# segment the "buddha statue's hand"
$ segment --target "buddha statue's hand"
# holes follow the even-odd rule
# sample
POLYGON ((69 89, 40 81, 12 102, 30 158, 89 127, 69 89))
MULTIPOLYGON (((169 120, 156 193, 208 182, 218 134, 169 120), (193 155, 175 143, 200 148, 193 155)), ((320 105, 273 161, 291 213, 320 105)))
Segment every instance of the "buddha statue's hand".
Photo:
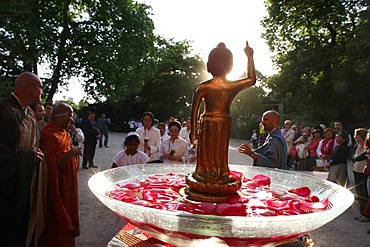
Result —
POLYGON ((249 57, 253 57, 253 53, 254 53, 253 49, 250 47, 249 46, 248 41, 246 41, 246 48, 245 46, 244 51, 248 58, 249 57))

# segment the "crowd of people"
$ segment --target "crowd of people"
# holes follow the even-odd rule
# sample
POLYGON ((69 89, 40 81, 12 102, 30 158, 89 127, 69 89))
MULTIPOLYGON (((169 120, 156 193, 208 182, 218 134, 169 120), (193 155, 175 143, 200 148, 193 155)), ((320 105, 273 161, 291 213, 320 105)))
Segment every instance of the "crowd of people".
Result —
POLYGON ((1 168, 0 191, 0 212, 1 216, 0 227, 0 241, 3 246, 74 246, 74 238, 79 235, 78 200, 77 195, 77 183, 78 157, 81 153, 81 147, 72 145, 71 135, 68 131, 73 114, 73 110, 68 104, 58 103, 51 107, 51 104, 40 104, 43 87, 41 80, 37 75, 29 72, 23 72, 15 80, 13 93, 6 98, 0 101, 0 124, 3 131, 0 140, 0 158, 1 168))
POLYGON ((243 143, 239 150, 240 153, 244 153, 251 156, 254 161, 254 165, 276 168, 305 171, 313 171, 328 172, 328 180, 342 186, 347 187, 348 179, 348 173, 347 162, 353 162, 353 167, 354 187, 356 194, 356 199, 359 204, 360 215, 354 218, 362 222, 370 222, 370 169, 365 168, 370 165, 370 130, 363 128, 356 128, 353 134, 344 129, 343 123, 338 120, 334 122, 333 128, 327 127, 323 124, 312 127, 301 127, 289 120, 284 120, 284 127, 280 129, 278 125, 279 121, 279 116, 277 112, 272 111, 268 111, 263 114, 261 123, 264 132, 262 132, 259 138, 254 130, 251 139, 251 143, 257 149, 253 150, 247 143, 243 143), (286 149, 286 166, 277 164, 284 164, 281 156, 285 156, 284 145, 286 149), (284 140, 278 139, 273 137, 283 137, 284 140))
POLYGON ((149 112, 144 112, 142 116, 142 126, 128 133, 123 144, 124 149, 118 152, 113 159, 112 168, 120 166, 125 166, 133 164, 158 163, 182 163, 189 162, 193 163, 196 159, 196 150, 195 145, 191 145, 189 137, 190 131, 190 118, 185 121, 184 120, 182 125, 178 120, 171 116, 167 121, 158 123, 156 127, 154 125, 155 118, 153 113, 149 112), (118 164, 116 160, 122 160, 118 164), (136 150, 132 147, 137 145, 136 150), (134 163, 138 161, 141 163, 134 163))
POLYGON ((284 128, 281 129, 281 133, 285 139, 287 151, 288 168, 292 170, 311 171, 329 171, 329 175, 328 180, 339 184, 346 187, 348 177, 347 170, 347 160, 353 156, 353 147, 357 148, 359 144, 358 138, 356 134, 358 130, 365 139, 368 130, 362 128, 356 129, 354 136, 356 142, 354 146, 351 134, 343 128, 343 123, 340 121, 335 121, 333 128, 327 127, 322 124, 314 127, 300 127, 288 120, 284 120, 284 128))
MULTIPOLYGON (((0 242, 6 246, 75 246, 75 239, 80 233, 78 209, 78 195, 77 174, 82 155, 82 169, 95 168, 94 160, 96 146, 108 148, 108 136, 107 126, 111 124, 110 119, 104 114, 95 122, 95 112, 89 111, 86 118, 81 125, 75 126, 76 115, 70 105, 60 102, 42 104, 43 84, 38 76, 30 72, 22 72, 15 81, 14 92, 0 102, 0 125, 5 132, 0 139, 0 158, 1 168, 0 191, 0 212, 1 216, 0 229, 0 242)), ((190 144, 190 119, 184 120, 182 124, 174 118, 170 118, 167 123, 160 123, 154 128, 155 117, 151 112, 144 112, 142 120, 142 126, 127 134, 124 144, 124 148, 113 157, 113 167, 152 162, 159 163, 174 163, 195 162, 197 156, 196 143, 190 144)))
POLYGON ((75 237, 80 235, 78 208, 78 193, 77 174, 83 144, 83 158, 82 167, 88 169, 87 165, 96 168, 93 162, 96 145, 102 134, 105 138, 104 145, 108 149, 108 135, 107 126, 111 122, 103 113, 97 124, 94 119, 96 113, 90 112, 80 128, 74 125, 76 115, 70 105, 60 102, 53 104, 49 102, 44 104, 40 103, 43 92, 43 84, 38 76, 30 72, 23 72, 15 80, 13 93, 6 98, 0 101, 0 127, 4 130, 0 140, 0 161, 1 165, 0 186, 0 213, 1 217, 0 226, 0 243, 5 246, 57 246, 66 247, 75 246, 75 237))
MULTIPOLYGON (((108 133, 107 126, 111 124, 110 119, 103 113, 96 123, 94 112, 90 111, 82 125, 78 127, 74 126, 76 115, 67 103, 45 104, 40 103, 43 85, 38 76, 29 72, 23 72, 15 81, 14 92, 5 99, 0 101, 0 126, 4 131, 0 138, 0 160, 1 164, 0 195, 1 202, 0 207, 0 242, 6 246, 75 246, 75 237, 79 235, 78 195, 77 174, 80 164, 79 159, 82 154, 82 168, 97 167, 94 163, 96 145, 108 148, 108 133)), ((347 162, 349 158, 354 162, 353 171, 356 194, 360 207, 360 214, 356 219, 362 222, 370 222, 369 176, 363 172, 370 159, 370 134, 366 128, 356 128, 353 135, 345 130, 341 121, 335 121, 333 128, 328 128, 322 124, 314 127, 300 127, 285 119, 283 128, 279 128, 280 116, 278 112, 270 110, 262 114, 261 122, 262 138, 254 131, 251 138, 252 144, 242 143, 238 151, 251 157, 254 165, 288 170, 319 171, 328 171, 328 180, 343 186, 347 185, 347 162)), ((157 163, 193 163, 197 161, 197 136, 190 130, 197 127, 191 117, 179 121, 172 117, 165 122, 160 122, 154 126, 155 120, 154 113, 144 111, 140 127, 133 127, 124 140, 122 149, 112 158, 112 168, 136 164, 157 163)))

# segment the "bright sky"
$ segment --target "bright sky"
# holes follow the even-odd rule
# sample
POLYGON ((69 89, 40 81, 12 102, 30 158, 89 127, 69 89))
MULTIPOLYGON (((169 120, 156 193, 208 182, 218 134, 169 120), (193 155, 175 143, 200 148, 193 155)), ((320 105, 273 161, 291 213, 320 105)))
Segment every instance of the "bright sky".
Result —
POLYGON ((177 41, 186 39, 192 41, 195 52, 200 53, 206 62, 209 52, 220 42, 224 42, 234 55, 234 68, 233 75, 238 76, 246 70, 246 66, 247 60, 243 50, 244 49, 246 40, 248 40, 249 44, 254 50, 254 56, 256 69, 268 76, 275 73, 272 66, 271 54, 266 43, 261 37, 263 29, 259 22, 266 13, 263 0, 189 0, 185 1, 181 0, 139 0, 139 2, 144 2, 152 7, 153 16, 151 16, 154 22, 156 28, 155 32, 167 38, 173 38, 177 41))
MULTIPOLYGON (((232 80, 241 74, 246 70, 247 59, 243 50, 247 39, 250 45, 254 50, 255 68, 267 76, 277 73, 273 68, 271 59, 272 53, 270 52, 266 43, 261 37, 263 29, 259 22, 266 13, 263 0, 185 0, 138 0, 138 2, 143 2, 152 7, 152 18, 156 28, 155 33, 169 39, 172 38, 176 41, 186 40, 193 41, 192 45, 195 53, 199 53, 205 62, 210 51, 220 42, 224 42, 234 55, 234 68, 232 72, 229 76, 232 80)), ((54 98, 56 100, 62 99, 64 94, 73 97, 77 104, 84 95, 78 83, 71 83, 69 92, 57 93, 54 98)))

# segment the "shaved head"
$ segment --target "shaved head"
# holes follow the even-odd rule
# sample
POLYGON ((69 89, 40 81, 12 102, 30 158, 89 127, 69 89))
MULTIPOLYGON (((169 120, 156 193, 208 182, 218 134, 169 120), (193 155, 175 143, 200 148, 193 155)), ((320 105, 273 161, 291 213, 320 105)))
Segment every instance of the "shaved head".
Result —
POLYGON ((67 104, 62 102, 57 102, 53 107, 53 112, 52 110, 51 118, 54 119, 59 116, 65 114, 63 115, 67 115, 69 113, 73 112, 73 111, 70 105, 67 104))
POLYGON ((42 83, 40 79, 36 74, 29 72, 22 72, 16 79, 14 85, 14 93, 21 103, 24 108, 33 103, 39 102, 41 101, 41 97, 43 93, 43 87, 42 83))
POLYGON ((262 117, 262 121, 261 122, 265 130, 269 133, 271 133, 273 129, 277 128, 279 123, 280 118, 280 114, 277 112, 273 110, 269 110, 264 113, 262 117))
POLYGON ((54 105, 53 110, 51 116, 51 121, 53 122, 60 127, 65 129, 67 130, 71 121, 73 120, 73 110, 71 106, 67 104, 62 102, 59 102, 54 105))
POLYGON ((269 110, 267 111, 262 115, 267 115, 267 114, 269 115, 274 119, 280 120, 280 115, 277 111, 273 110, 269 110))
POLYGON ((40 78, 35 74, 31 72, 23 72, 16 78, 14 86, 15 90, 19 89, 20 88, 24 87, 32 83, 35 83, 40 82, 40 78))

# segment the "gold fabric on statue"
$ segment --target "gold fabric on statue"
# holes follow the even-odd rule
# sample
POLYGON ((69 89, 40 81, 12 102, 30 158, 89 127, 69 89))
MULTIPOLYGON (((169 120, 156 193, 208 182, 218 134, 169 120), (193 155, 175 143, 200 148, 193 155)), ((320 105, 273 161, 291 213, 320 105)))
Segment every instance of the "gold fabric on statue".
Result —
POLYGON ((229 176, 228 159, 228 147, 230 135, 231 123, 231 117, 223 114, 212 114, 206 113, 201 116, 200 125, 200 130, 203 135, 200 135, 198 141, 198 155, 197 162, 201 164, 208 164, 203 166, 197 166, 195 173, 197 180, 218 180, 220 179, 225 180, 229 176), (207 157, 212 157, 211 159, 207 157))

